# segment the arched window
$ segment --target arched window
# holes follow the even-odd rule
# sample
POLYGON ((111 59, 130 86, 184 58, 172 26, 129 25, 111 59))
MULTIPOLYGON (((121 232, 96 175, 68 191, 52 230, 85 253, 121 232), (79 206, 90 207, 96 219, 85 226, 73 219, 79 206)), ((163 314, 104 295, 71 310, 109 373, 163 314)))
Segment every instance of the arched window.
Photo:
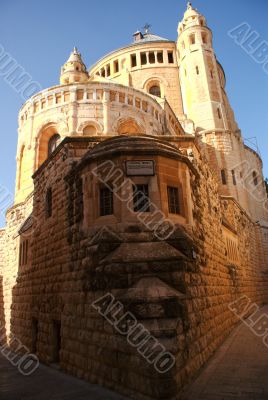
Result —
POLYGON ((58 145, 59 145, 60 141, 61 138, 59 134, 54 134, 50 139, 48 143, 48 156, 50 156, 54 150, 55 150, 58 145))
POLYGON ((258 184, 258 177, 256 171, 252 171, 254 172, 252 173, 254 185, 257 186, 258 184))
POLYGON ((154 85, 150 87, 149 92, 152 95, 159 97, 161 97, 161 90, 159 85, 154 84, 154 85))

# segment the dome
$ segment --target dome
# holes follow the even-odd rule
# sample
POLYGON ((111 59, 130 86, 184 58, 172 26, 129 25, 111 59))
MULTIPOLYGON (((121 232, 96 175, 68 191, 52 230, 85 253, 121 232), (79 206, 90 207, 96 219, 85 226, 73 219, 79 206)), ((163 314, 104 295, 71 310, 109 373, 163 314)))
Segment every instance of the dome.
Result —
POLYGON ((135 41, 135 43, 140 42, 141 44, 146 42, 163 41, 168 41, 166 42, 170 41, 167 39, 151 33, 144 33, 140 39, 135 41))
POLYGON ((82 60, 81 54, 78 51, 76 47, 75 46, 69 57, 66 63, 78 62, 79 63, 83 65, 84 65, 83 61, 82 60))

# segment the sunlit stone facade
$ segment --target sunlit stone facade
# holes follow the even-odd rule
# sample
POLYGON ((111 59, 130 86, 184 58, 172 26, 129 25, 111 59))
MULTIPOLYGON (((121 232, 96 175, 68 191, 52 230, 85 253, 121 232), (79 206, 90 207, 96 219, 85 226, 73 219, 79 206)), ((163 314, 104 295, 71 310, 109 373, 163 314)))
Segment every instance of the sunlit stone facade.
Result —
POLYGON ((88 70, 76 47, 60 71, 60 84, 36 94, 25 103, 19 113, 16 184, 14 205, 7 211, 5 228, 0 231, 0 297, 2 338, 12 346, 11 334, 15 336, 45 363, 58 363, 62 369, 81 378, 109 387, 135 399, 175 399, 185 385, 230 332, 237 320, 228 305, 244 295, 259 304, 267 301, 268 228, 267 199, 262 172, 262 161, 258 153, 245 145, 225 91, 225 74, 215 55, 211 32, 204 17, 189 4, 179 27, 177 42, 151 34, 148 30, 134 33, 132 44, 106 55, 88 70), (109 293, 113 295, 148 331, 176 361, 163 375, 155 367, 160 353, 156 352, 154 362, 150 363, 91 306, 94 300, 109 293))

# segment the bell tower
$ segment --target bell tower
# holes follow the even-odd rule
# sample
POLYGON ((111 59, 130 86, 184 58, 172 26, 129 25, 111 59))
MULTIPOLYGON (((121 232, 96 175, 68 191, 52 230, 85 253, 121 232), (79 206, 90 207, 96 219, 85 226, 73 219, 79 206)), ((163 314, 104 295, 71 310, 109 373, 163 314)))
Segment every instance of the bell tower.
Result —
POLYGON ((61 69, 60 82, 62 84, 66 84, 78 82, 87 82, 88 78, 89 78, 87 70, 85 65, 82 59, 81 55, 78 51, 76 47, 75 46, 73 50, 71 53, 69 58, 66 62, 61 69))
POLYGON ((186 11, 183 18, 178 27, 178 36, 177 45, 179 65, 179 70, 182 93, 183 97, 184 111, 188 118, 193 119, 198 132, 209 129, 229 129, 234 122, 233 115, 228 115, 226 108, 228 105, 228 100, 224 98, 225 75, 221 66, 218 62, 215 55, 212 42, 212 32, 207 26, 206 19, 188 2, 186 11))

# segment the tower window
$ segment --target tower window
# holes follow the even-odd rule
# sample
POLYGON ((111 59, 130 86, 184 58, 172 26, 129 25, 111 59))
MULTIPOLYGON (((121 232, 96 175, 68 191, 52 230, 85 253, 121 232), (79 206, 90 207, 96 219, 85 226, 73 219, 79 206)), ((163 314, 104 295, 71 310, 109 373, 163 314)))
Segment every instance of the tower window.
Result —
POLYGON ((222 118, 220 109, 218 106, 217 110, 218 118, 221 119, 222 118))
POLYGON ((100 216, 112 215, 113 213, 113 192, 112 188, 102 187, 100 189, 99 195, 100 193, 100 216))
POLYGON ((138 185, 133 185, 133 206, 134 212, 150 212, 150 207, 149 192, 148 185, 146 184, 136 184, 138 185))
POLYGON ((232 175, 233 185, 236 185, 236 180, 235 171, 233 170, 231 171, 232 175))
POLYGON ((19 254, 19 266, 27 265, 28 261, 28 240, 24 240, 20 245, 19 254))
POLYGON ((105 70, 103 67, 100 72, 101 76, 104 77, 105 77, 105 70))
POLYGON ((61 138, 59 134, 54 134, 50 139, 48 143, 48 155, 49 157, 56 148, 60 142, 60 141, 61 138))
POLYGON ((191 45, 195 44, 195 34, 191 34, 189 37, 190 46, 191 45))
POLYGON ((53 199, 52 194, 52 189, 50 188, 48 188, 46 193, 45 202, 45 210, 46 218, 48 218, 52 216, 53 199))
POLYGON ((207 44, 207 35, 204 33, 202 33, 202 42, 205 44, 207 44))
POLYGON ((154 85, 150 87, 149 92, 152 95, 159 97, 161 97, 161 90, 159 85, 154 85))
POLYGON ((221 176, 222 184, 225 185, 227 184, 226 174, 224 169, 222 170, 221 171, 221 176))
POLYGON ((111 75, 111 70, 110 65, 111 64, 107 65, 107 77, 111 75))
POLYGON ((212 79, 213 79, 213 70, 210 70, 210 74, 212 79))
POLYGON ((147 60, 146 53, 142 52, 140 55, 141 57, 141 65, 146 65, 147 64, 147 60))
POLYGON ((157 52, 157 60, 159 63, 163 63, 163 52, 161 51, 159 52, 157 52))
POLYGON ((173 52, 169 51, 171 52, 168 52, 168 61, 171 65, 172 64, 174 63, 174 59, 173 52))
POLYGON ((252 173, 254 185, 257 186, 258 184, 258 177, 256 171, 252 171, 254 172, 252 173))
POLYGON ((196 74, 199 75, 199 68, 200 67, 196 66, 196 74))
POLYGON ((131 57, 131 67, 133 68, 137 66, 137 59, 136 54, 132 54, 131 57))
POLYGON ((119 63, 117 59, 115 62, 114 60, 114 73, 118 73, 119 71, 119 63))
POLYGON ((169 213, 174 214, 180 214, 180 210, 179 193, 179 189, 176 187, 167 186, 168 201, 169 213))

